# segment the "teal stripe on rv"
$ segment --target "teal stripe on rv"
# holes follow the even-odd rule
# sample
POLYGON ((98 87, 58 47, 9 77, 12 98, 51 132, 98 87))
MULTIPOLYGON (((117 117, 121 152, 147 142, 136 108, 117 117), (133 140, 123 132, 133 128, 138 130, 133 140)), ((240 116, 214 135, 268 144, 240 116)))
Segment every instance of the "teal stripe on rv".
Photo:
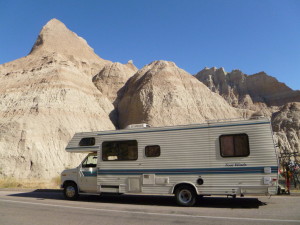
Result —
MULTIPOLYGON (((136 175, 147 174, 168 175, 181 175, 196 174, 200 175, 207 174, 245 174, 245 173, 249 174, 253 173, 255 174, 260 173, 264 174, 264 168, 266 167, 235 167, 233 168, 204 168, 182 169, 146 169, 140 170, 136 169, 126 170, 128 169, 111 170, 107 170, 99 169, 98 171, 98 175, 136 175)), ((278 167, 276 166, 270 166, 272 173, 278 173, 278 167)))
POLYGON ((82 171, 83 175, 86 177, 96 177, 97 175, 97 171, 96 170, 94 171, 89 172, 91 171, 82 171))

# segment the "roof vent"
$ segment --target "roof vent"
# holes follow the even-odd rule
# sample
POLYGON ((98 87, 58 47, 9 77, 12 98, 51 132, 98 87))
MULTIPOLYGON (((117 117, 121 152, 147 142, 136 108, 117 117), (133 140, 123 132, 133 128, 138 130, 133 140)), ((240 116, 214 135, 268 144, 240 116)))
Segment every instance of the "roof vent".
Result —
POLYGON ((145 123, 140 123, 142 124, 132 124, 125 127, 125 129, 130 129, 141 128, 145 128, 150 127, 150 125, 145 123))

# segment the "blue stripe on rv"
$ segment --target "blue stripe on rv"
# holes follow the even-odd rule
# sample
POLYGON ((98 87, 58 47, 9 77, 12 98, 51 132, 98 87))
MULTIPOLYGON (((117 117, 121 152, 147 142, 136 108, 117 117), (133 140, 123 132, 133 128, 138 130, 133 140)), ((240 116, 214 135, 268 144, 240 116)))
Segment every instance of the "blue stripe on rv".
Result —
MULTIPOLYGON (((137 169, 129 170, 107 170, 99 169, 98 171, 98 175, 137 175, 146 174, 169 175, 181 175, 196 174, 200 175, 207 174, 244 174, 259 173, 263 174, 264 172, 264 168, 266 167, 237 167, 233 168, 206 168, 184 169, 147 169, 141 170, 137 169)), ((272 173, 278 173, 278 167, 276 166, 272 166, 271 169, 272 173)))
POLYGON ((86 177, 96 177, 97 175, 97 171, 91 171, 93 172, 87 171, 82 171, 83 175, 86 177))

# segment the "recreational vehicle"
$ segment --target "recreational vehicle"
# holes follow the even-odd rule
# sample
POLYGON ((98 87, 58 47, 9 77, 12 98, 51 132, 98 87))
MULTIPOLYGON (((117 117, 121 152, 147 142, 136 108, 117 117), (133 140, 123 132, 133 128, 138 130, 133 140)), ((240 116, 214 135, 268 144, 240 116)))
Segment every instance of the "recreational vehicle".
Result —
POLYGON ((213 195, 242 196, 246 194, 277 194, 278 164, 270 121, 264 118, 249 120, 208 121, 202 124, 160 127, 139 126, 132 126, 122 130, 76 133, 66 148, 67 152, 88 154, 77 168, 65 170, 61 173, 62 186, 65 198, 73 200, 77 198, 80 193, 87 193, 100 194, 104 193, 133 194, 174 194, 178 204, 184 206, 193 206, 198 196, 213 195))

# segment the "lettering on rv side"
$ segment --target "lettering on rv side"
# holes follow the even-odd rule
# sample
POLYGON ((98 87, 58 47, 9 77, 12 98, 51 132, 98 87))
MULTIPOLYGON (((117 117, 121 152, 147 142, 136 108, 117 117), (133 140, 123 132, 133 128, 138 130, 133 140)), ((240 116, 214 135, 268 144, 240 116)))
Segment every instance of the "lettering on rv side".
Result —
POLYGON ((245 163, 226 163, 225 166, 228 167, 234 167, 247 166, 247 164, 245 163))

